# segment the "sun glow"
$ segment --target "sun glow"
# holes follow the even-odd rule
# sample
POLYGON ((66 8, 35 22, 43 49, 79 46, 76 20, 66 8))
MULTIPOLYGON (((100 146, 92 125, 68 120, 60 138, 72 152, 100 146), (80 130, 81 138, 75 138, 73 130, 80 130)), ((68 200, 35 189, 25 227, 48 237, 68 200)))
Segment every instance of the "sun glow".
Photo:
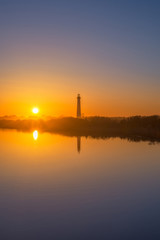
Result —
POLYGON ((36 129, 33 133, 33 137, 35 141, 38 139, 38 131, 36 129))
POLYGON ((34 114, 38 114, 39 113, 39 109, 36 107, 32 109, 32 111, 34 114))

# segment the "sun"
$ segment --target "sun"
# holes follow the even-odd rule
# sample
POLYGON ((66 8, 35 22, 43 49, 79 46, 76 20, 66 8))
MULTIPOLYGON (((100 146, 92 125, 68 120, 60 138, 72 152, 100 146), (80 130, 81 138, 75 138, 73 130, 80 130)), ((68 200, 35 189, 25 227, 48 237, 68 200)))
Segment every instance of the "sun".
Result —
POLYGON ((36 107, 32 109, 32 111, 34 114, 38 114, 39 113, 39 109, 36 107))

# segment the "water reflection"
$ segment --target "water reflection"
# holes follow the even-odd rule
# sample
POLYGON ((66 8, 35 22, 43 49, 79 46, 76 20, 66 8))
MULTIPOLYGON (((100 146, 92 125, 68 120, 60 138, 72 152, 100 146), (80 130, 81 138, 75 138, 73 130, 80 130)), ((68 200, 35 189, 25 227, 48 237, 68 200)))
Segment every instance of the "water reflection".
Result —
MULTIPOLYGON (((99 136, 93 136, 90 138, 95 139, 99 139, 108 140, 112 138, 117 138, 115 137, 122 139, 126 139, 130 142, 143 142, 147 141, 149 145, 153 145, 160 143, 157 141, 154 140, 156 139, 146 138, 148 137, 144 138, 143 138, 140 136, 132 136, 128 137, 124 136, 110 135, 109 134, 104 136, 103 135, 99 136)), ((77 136, 73 134, 74 135, 70 134, 66 134, 66 135, 63 136, 74 136, 77 140, 77 151, 80 155, 81 151, 81 138, 84 137, 84 138, 88 136, 77 136)), ((36 142, 37 141, 39 137, 39 133, 38 130, 34 130, 32 134, 33 134, 33 138, 36 142)), ((50 134, 53 135, 53 134, 54 133, 50 134)))
POLYGON ((81 137, 79 135, 77 138, 77 152, 80 153, 81 149, 81 137))
POLYGON ((36 129, 33 133, 33 139, 36 141, 38 138, 38 131, 36 129))
POLYGON ((138 143, 134 141, 120 140, 120 138, 101 139, 79 136, 68 137, 58 134, 40 133, 42 132, 35 127, 32 132, 0 131, 0 220, 1 226, 0 239, 72 239, 80 240, 89 239, 111 240, 124 239, 134 240, 137 239, 159 239, 160 233, 159 223, 160 209, 160 160, 159 162, 160 150, 159 145, 150 146, 146 142, 142 141, 138 143), (83 153, 78 154, 81 150, 81 141, 83 141, 83 153), (33 143, 34 139, 38 139, 35 145, 33 143))
MULTIPOLYGON (((81 151, 81 136, 77 136, 77 152, 80 153, 81 151)), ((39 133, 36 129, 34 132, 33 130, 33 138, 36 142, 37 141, 39 137, 39 133)))

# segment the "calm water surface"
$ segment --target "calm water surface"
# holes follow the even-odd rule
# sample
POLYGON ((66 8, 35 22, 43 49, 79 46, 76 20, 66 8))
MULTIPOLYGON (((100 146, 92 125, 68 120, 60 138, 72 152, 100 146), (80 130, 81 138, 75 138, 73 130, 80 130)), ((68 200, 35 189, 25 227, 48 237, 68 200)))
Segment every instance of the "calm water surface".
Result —
POLYGON ((69 137, 45 133, 41 134, 35 131, 34 133, 22 133, 14 131, 0 131, 0 239, 33 240, 49 239, 61 240, 59 239, 76 240, 95 239, 100 240, 107 239, 111 240, 134 239, 160 239, 160 144, 151 145, 146 142, 131 142, 117 138, 104 140, 100 139, 69 137))

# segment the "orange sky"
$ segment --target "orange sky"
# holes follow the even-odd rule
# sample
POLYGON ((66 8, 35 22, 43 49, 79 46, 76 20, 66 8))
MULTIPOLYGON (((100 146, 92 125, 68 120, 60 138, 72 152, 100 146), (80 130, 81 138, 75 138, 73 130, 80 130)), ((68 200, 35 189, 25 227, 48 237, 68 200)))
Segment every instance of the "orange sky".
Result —
POLYGON ((24 72, 20 74, 16 73, 6 76, 6 82, 3 83, 3 90, 0 97, 0 115, 5 115, 30 116, 32 113, 32 108, 36 106, 40 109, 39 115, 66 116, 76 116, 76 99, 77 93, 80 93, 82 98, 82 112, 85 116, 90 115, 118 116, 141 115, 145 115, 160 114, 160 99, 158 89, 151 84, 149 87, 145 88, 145 84, 138 84, 133 82, 134 76, 130 78, 130 81, 125 81, 125 78, 129 77, 124 74, 119 76, 120 84, 115 80, 116 76, 101 76, 102 80, 98 80, 98 76, 92 76, 92 74, 86 76, 79 76, 75 74, 61 75, 45 72, 40 74, 33 72, 24 72), (104 84, 103 79, 107 79, 104 84))

